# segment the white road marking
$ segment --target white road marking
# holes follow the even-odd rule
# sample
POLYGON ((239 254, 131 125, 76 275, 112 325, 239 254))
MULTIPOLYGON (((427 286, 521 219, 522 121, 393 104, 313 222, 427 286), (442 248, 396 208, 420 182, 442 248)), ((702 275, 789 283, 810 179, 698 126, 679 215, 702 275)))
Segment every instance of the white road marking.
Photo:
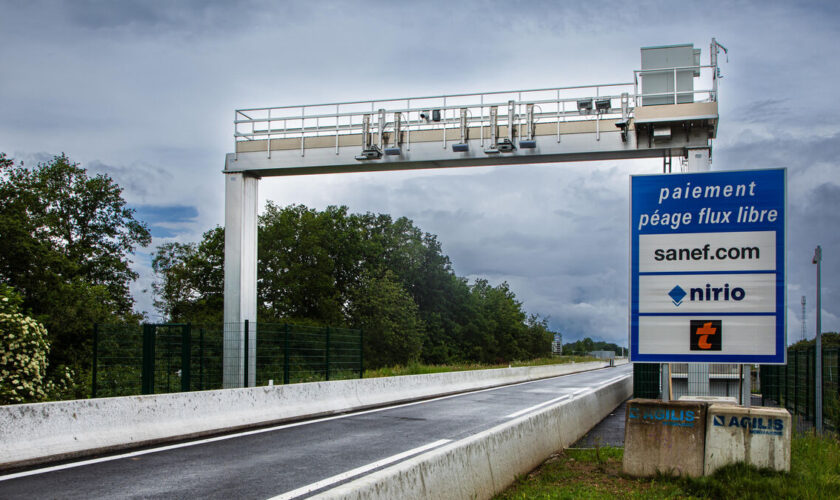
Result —
POLYGON ((122 454, 103 457, 36 469, 5 475, 0 475, 0 482, 8 480, 90 465, 103 462, 112 461, 182 448, 201 445, 209 443, 280 430, 294 427, 373 413, 427 403, 457 397, 541 382, 574 374, 567 374, 548 378, 488 388, 418 401, 357 412, 298 422, 220 436, 131 452, 122 454))
POLYGON ((554 403, 562 401, 567 399, 571 399, 584 393, 593 391, 607 386, 619 380, 630 377, 628 375, 622 375, 608 379, 595 386, 580 388, 569 394, 556 398, 547 401, 516 412, 508 415, 504 418, 515 418, 530 412, 544 407, 554 403))
POLYGON ((408 451, 395 455, 380 460, 345 472, 302 487, 271 498, 268 500, 289 500, 326 487, 353 477, 364 474, 380 467, 399 461, 403 459, 443 445, 452 441, 447 439, 442 439, 408 451))
POLYGON ((597 387, 597 388, 601 388, 611 384, 617 381, 630 377, 629 373, 628 375, 622 375, 614 377, 600 383, 597 387))
POLYGON ((551 404, 557 402, 567 399, 571 399, 572 395, 565 395, 560 397, 552 399, 525 409, 516 412, 508 415, 504 418, 515 418, 522 415, 551 404))

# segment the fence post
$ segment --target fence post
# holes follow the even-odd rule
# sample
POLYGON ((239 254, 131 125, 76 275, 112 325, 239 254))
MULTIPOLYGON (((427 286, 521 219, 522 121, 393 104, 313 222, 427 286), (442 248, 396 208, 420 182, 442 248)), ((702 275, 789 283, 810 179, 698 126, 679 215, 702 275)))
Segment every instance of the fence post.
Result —
POLYGON ((92 378, 91 397, 96 399, 97 395, 97 375, 98 353, 98 323, 94 323, 93 334, 93 357, 92 374, 92 378))
POLYGON ((165 392, 167 393, 172 392, 170 385, 170 366, 172 355, 172 343, 171 336, 172 329, 171 325, 162 325, 165 329, 165 334, 163 337, 164 345, 166 350, 164 366, 166 377, 166 387, 165 392))
POLYGON ((290 369, 289 365, 290 361, 289 348, 289 327, 288 323, 284 323, 284 364, 283 381, 284 385, 290 384, 290 369))
POLYGON ((181 363, 181 392, 190 392, 191 372, 191 324, 182 325, 181 363))
POLYGON ((805 369, 805 416, 807 421, 810 417, 811 411, 811 383, 812 378, 811 373, 811 368, 812 368, 810 348, 806 348, 805 355, 806 364, 805 369))
POLYGON ((143 347, 141 377, 141 390, 142 394, 154 394, 154 374, 155 356, 154 333, 155 325, 143 324, 143 347))
POLYGON ((363 339, 363 331, 361 328, 359 331, 359 379, 363 378, 364 374, 364 362, 363 339))
POLYGON ((325 367, 325 377, 328 382, 330 378, 330 328, 328 325, 326 328, 326 332, 325 367))
POLYGON ((249 375, 249 320, 245 319, 244 322, 244 357, 243 361, 244 367, 244 376, 243 387, 248 387, 249 375))
POLYGON ((793 384, 794 396, 794 412, 798 414, 800 413, 798 407, 799 409, 799 374, 800 366, 799 357, 800 359, 799 351, 795 351, 795 360, 793 384))
POLYGON ((781 407, 788 408, 789 406, 789 373, 788 368, 790 361, 790 350, 788 350, 787 355, 787 362, 784 366, 784 403, 781 407))
POLYGON ((204 354, 204 337, 205 329, 200 327, 199 336, 199 390, 203 390, 203 376, 204 354))

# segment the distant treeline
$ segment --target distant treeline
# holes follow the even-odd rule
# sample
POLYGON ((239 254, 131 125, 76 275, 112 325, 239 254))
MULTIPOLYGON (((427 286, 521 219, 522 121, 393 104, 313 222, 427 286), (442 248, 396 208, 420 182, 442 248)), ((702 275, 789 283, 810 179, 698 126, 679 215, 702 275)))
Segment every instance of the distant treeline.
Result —
POLYGON ((588 337, 581 340, 563 345, 563 354, 568 355, 584 355, 590 352, 602 350, 609 351, 614 351, 617 355, 621 355, 622 351, 621 347, 615 344, 602 341, 595 341, 588 337))
MULTIPOLYGON (((407 218, 394 219, 386 214, 351 214, 346 207, 331 206, 321 212, 298 204, 282 207, 269 202, 258 224, 258 321, 341 326, 364 329, 366 365, 372 368, 418 361, 435 364, 462 361, 498 363, 550 355, 553 335, 544 318, 526 313, 506 282, 494 287, 480 279, 471 284, 464 278, 456 276, 435 235, 423 232, 407 218)), ((160 246, 152 263, 158 279, 155 286, 157 307, 171 322, 222 323, 223 295, 224 228, 216 227, 206 232, 199 243, 170 243, 160 246)))
MULTIPOLYGON (((840 335, 836 332, 826 332, 821 334, 821 345, 826 348, 835 349, 840 347, 840 335)), ((816 343, 815 338, 811 338, 807 340, 801 340, 788 347, 795 349, 806 349, 815 347, 816 343)))

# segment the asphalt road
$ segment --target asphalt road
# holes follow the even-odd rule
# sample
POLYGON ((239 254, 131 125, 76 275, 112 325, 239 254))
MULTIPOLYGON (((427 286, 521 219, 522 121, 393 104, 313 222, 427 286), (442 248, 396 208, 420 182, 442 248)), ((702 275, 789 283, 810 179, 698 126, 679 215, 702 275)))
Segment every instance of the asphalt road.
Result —
POLYGON ((92 459, 14 474, 0 476, 0 499, 63 498, 172 498, 235 499, 298 498, 317 493, 450 442, 462 439, 558 401, 586 392, 608 380, 632 375, 631 365, 615 367, 378 409, 301 422, 107 457, 92 459))

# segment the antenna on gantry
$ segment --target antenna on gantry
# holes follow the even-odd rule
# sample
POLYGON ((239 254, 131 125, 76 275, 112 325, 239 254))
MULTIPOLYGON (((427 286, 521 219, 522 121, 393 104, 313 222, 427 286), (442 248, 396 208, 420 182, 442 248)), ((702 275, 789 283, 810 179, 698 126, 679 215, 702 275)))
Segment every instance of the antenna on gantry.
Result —
POLYGON ((726 61, 728 64, 728 49, 714 39, 713 37, 712 40, 710 50, 711 65, 715 67, 715 78, 722 78, 722 75, 720 75, 719 69, 717 66, 717 56, 722 49, 726 57, 726 61))
POLYGON ((806 297, 802 295, 801 300, 802 311, 801 318, 801 340, 805 341, 806 337, 806 297))

